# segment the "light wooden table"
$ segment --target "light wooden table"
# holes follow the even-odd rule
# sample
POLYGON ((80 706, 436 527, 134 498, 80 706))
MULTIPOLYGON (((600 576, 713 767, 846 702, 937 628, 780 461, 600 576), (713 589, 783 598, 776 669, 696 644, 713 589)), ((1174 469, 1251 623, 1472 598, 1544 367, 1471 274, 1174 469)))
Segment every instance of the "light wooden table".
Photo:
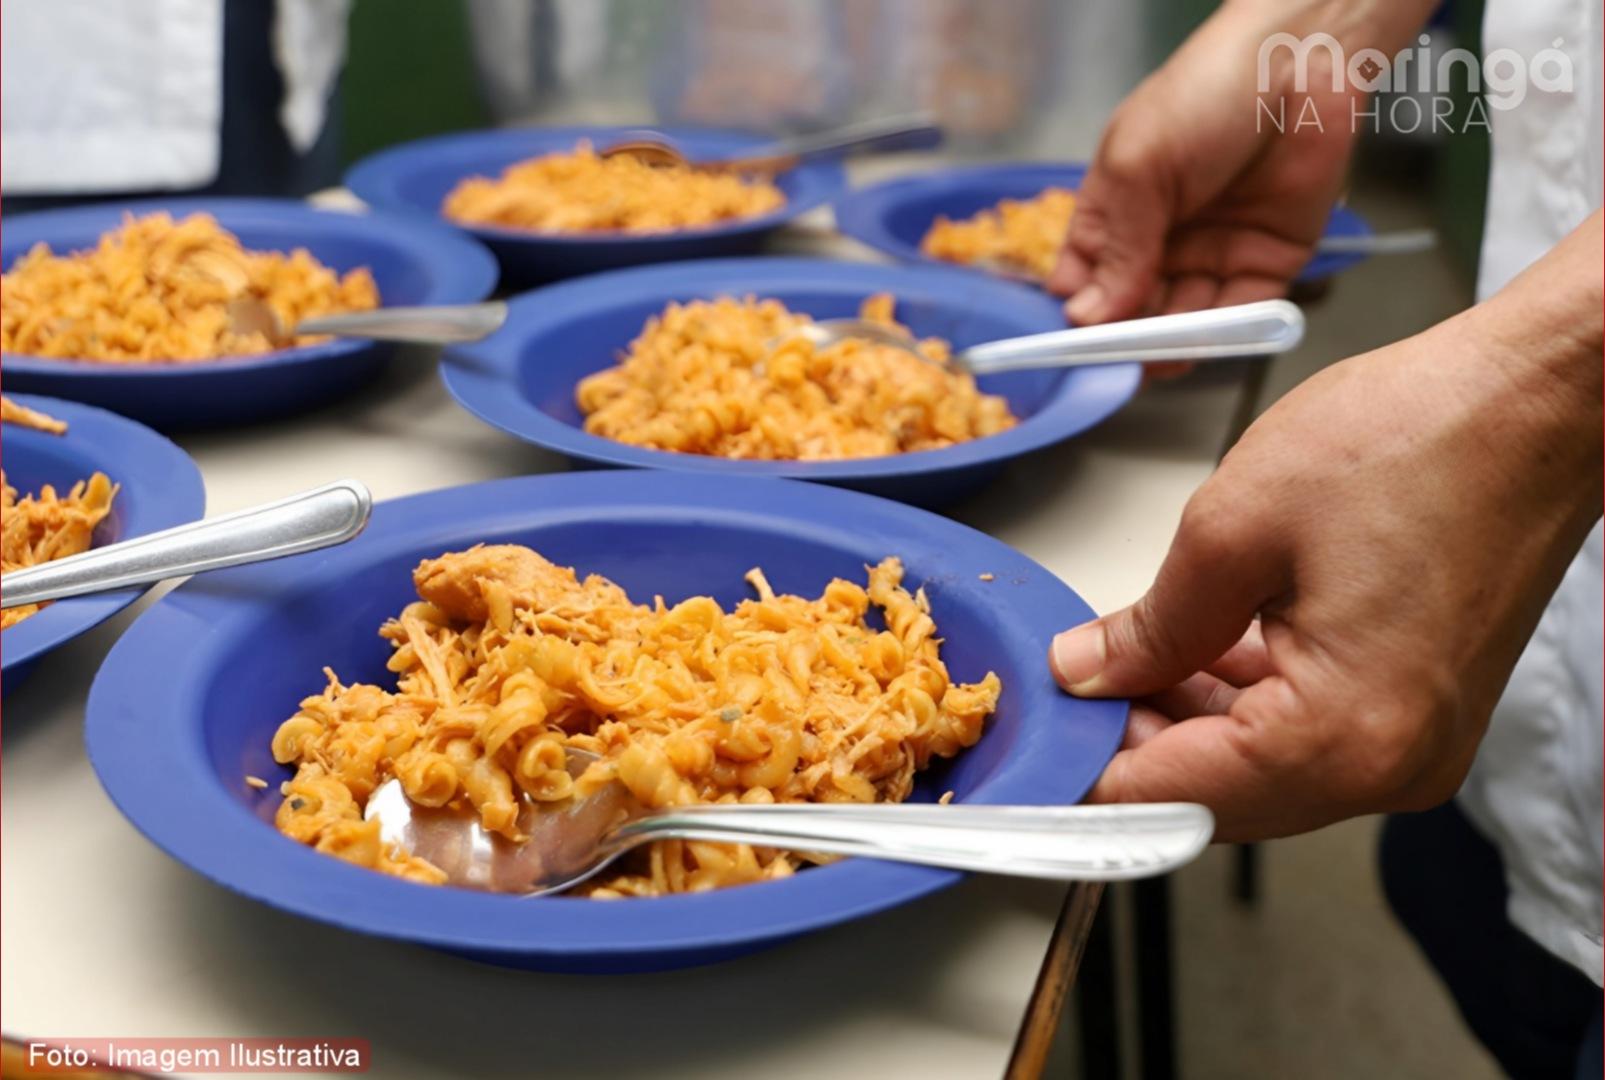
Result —
MULTIPOLYGON (((133 616, 127 614, 45 657, 31 679, 6 699, 0 802, 0 1022, 12 1037, 355 1036, 373 1041, 375 1077, 397 1077, 826 1078, 998 1078, 1007 1063, 1064 894, 1060 886, 977 878, 923 901, 749 957, 707 968, 645 976, 594 977, 506 971, 301 920, 233 895, 179 866, 142 839, 105 798, 84 756, 81 721, 88 685, 106 651, 133 616)), ((1128 408, 1085 437, 1018 462, 984 495, 953 515, 1014 545, 1065 579, 1100 611, 1140 596, 1160 563, 1186 499, 1216 462, 1241 390, 1237 378, 1196 378, 1145 391, 1128 408)), ((380 499, 490 478, 563 469, 562 461, 482 425, 448 399, 427 356, 404 357, 360 396, 311 415, 268 426, 178 437, 204 471, 210 514, 233 510, 342 476, 360 477, 380 499)), ((816 223, 782 239, 780 247, 864 257, 856 245, 826 237, 816 223)))

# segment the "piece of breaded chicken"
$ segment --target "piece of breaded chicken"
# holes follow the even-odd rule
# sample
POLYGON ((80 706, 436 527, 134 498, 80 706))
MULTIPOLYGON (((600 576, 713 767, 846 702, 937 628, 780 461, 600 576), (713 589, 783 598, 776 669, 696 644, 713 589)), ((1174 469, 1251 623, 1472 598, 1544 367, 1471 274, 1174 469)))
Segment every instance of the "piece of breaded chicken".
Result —
MULTIPOLYGON (((414 583, 419 595, 454 620, 485 622, 492 612, 486 593, 504 589, 514 609, 545 611, 576 605, 585 609, 596 603, 598 578, 589 577, 583 585, 572 568, 557 566, 529 548, 518 545, 478 545, 467 550, 425 560, 414 571, 414 583)), ((619 603, 629 602, 617 585, 604 581, 610 592, 617 592, 619 603)))

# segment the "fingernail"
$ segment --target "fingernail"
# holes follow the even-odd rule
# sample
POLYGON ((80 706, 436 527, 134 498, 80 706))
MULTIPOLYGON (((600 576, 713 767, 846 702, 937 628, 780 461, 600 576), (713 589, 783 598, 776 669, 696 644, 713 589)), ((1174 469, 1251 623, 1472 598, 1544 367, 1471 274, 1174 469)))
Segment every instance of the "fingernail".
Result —
POLYGON ((1102 671, 1106 660, 1106 646, 1104 630, 1100 622, 1095 621, 1057 635, 1053 640, 1050 651, 1050 662, 1056 679, 1061 686, 1072 693, 1084 692, 1102 671))
POLYGON ((1099 322, 1105 306, 1105 290, 1098 284, 1092 283, 1079 290, 1066 304, 1066 314, 1073 323, 1088 324, 1099 322))

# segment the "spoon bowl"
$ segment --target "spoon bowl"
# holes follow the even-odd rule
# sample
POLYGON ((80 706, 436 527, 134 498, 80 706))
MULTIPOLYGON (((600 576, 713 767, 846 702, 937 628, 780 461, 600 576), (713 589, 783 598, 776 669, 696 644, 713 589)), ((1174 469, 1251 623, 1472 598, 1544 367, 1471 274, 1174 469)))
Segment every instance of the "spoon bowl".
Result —
POLYGON ((649 131, 643 131, 598 151, 601 158, 633 157, 649 167, 694 169, 702 172, 770 176, 790 170, 800 164, 802 158, 796 153, 762 153, 729 159, 693 160, 669 140, 649 131))
POLYGON ((290 347, 298 335, 335 335, 423 345, 444 345, 478 341, 490 335, 505 322, 508 308, 504 302, 496 301, 469 304, 385 308, 312 317, 287 328, 270 305, 255 296, 241 296, 231 301, 228 310, 233 331, 240 334, 261 333, 276 348, 290 347))
POLYGON ((707 172, 752 174, 770 176, 793 169, 805 161, 843 156, 870 150, 891 151, 929 148, 941 144, 942 132, 929 114, 884 118, 841 126, 815 134, 779 140, 735 157, 693 160, 668 138, 652 130, 628 131, 620 140, 598 151, 601 158, 632 156, 650 167, 683 167, 707 172))
MULTIPOLYGON (((569 888, 601 871, 625 849, 607 849, 603 839, 617 826, 646 812, 619 783, 605 783, 584 797, 545 803, 523 797, 515 829, 523 839, 517 842, 484 828, 474 810, 451 806, 432 808, 411 802, 397 778, 377 787, 366 805, 364 818, 380 821, 382 843, 400 846, 443 870, 452 885, 492 892, 540 895, 569 888)), ((569 750, 565 759, 571 776, 577 779, 598 757, 585 751, 569 750)))

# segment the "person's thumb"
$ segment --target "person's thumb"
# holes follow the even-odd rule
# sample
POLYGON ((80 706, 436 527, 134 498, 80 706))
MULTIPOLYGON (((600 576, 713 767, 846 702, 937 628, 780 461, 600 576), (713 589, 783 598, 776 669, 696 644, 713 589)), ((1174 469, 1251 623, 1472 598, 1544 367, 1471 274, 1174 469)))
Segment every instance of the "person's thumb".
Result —
POLYGON ((1071 296, 1065 312, 1072 324, 1089 325, 1144 315, 1158 288, 1164 245, 1171 223, 1171 212, 1156 183, 1156 164, 1143 161, 1147 155, 1122 149, 1119 132, 1112 132, 1088 173, 1079 192, 1063 250, 1048 283, 1050 290, 1071 296))
POLYGON ((1243 636, 1258 611, 1280 592, 1281 560, 1249 534, 1239 544, 1230 538, 1231 531, 1197 523, 1199 514, 1186 515, 1152 588, 1135 604, 1055 636, 1049 651, 1050 668, 1059 686, 1080 697, 1141 697, 1171 687, 1214 662, 1243 636))

